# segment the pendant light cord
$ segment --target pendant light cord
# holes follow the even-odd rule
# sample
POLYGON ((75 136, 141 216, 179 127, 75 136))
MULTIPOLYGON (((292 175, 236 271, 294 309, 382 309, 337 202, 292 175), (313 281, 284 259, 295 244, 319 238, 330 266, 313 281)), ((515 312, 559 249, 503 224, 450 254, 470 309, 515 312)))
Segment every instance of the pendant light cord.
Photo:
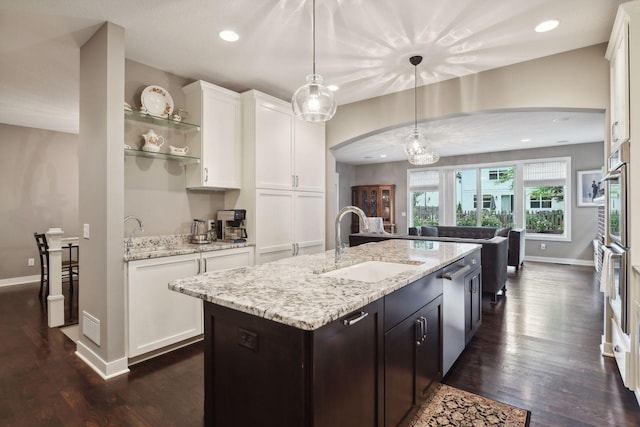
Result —
POLYGON ((312 0, 313 11, 312 12, 312 30, 313 52, 313 73, 315 76, 316 72, 316 47, 315 20, 315 15, 316 7, 315 0, 312 0))
POLYGON ((414 65, 414 130, 417 131, 417 79, 417 65, 418 64, 414 65))

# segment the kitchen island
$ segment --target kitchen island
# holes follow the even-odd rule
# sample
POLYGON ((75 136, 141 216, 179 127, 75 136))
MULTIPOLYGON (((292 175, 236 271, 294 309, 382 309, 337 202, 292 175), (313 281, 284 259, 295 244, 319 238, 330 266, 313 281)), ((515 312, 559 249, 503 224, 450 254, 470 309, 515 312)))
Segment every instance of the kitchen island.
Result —
POLYGON ((214 272, 170 282, 169 289, 205 300, 205 424, 213 426, 244 425, 280 426, 401 425, 406 423, 433 383, 442 377, 442 269, 469 256, 479 256, 480 245, 459 243, 392 240, 349 248, 336 266, 333 250, 320 254, 295 257, 261 265, 214 272), (398 271, 384 280, 365 281, 331 275, 367 261, 385 262, 398 271))

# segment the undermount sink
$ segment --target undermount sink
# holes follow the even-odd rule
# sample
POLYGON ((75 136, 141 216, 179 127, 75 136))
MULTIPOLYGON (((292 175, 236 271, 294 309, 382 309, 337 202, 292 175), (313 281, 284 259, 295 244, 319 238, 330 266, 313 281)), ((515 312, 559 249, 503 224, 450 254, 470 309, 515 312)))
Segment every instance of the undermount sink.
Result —
POLYGON ((368 261, 330 271, 320 274, 321 276, 339 278, 360 281, 370 283, 378 282, 415 268, 416 264, 409 264, 392 262, 378 261, 368 261))

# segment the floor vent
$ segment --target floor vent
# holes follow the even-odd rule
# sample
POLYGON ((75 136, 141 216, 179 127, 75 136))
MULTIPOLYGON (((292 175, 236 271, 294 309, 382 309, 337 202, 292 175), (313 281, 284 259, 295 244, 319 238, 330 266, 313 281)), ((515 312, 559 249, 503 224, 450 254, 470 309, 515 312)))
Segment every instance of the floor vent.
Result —
POLYGON ((91 315, 85 311, 83 311, 83 335, 87 337, 97 345, 100 346, 100 320, 91 315))

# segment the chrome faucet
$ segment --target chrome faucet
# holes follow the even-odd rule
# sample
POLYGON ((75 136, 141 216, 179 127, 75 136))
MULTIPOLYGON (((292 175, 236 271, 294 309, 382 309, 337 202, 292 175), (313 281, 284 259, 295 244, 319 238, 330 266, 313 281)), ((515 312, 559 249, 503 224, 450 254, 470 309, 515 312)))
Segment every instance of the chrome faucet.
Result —
POLYGON ((361 231, 369 231, 368 223, 366 215, 363 210, 355 206, 347 206, 342 208, 337 215, 335 223, 335 240, 336 244, 335 251, 335 263, 339 262, 341 257, 345 251, 345 248, 341 241, 340 228, 340 223, 342 218, 348 213, 355 213, 360 217, 360 221, 361 225, 360 227, 361 231))
POLYGON ((125 216, 124 221, 125 225, 129 220, 136 220, 138 223, 138 227, 131 232, 125 242, 126 252, 128 255, 133 244, 133 239, 132 241, 133 234, 137 231, 144 231, 144 228, 142 220, 137 216, 133 215, 127 215, 129 216, 125 216))

